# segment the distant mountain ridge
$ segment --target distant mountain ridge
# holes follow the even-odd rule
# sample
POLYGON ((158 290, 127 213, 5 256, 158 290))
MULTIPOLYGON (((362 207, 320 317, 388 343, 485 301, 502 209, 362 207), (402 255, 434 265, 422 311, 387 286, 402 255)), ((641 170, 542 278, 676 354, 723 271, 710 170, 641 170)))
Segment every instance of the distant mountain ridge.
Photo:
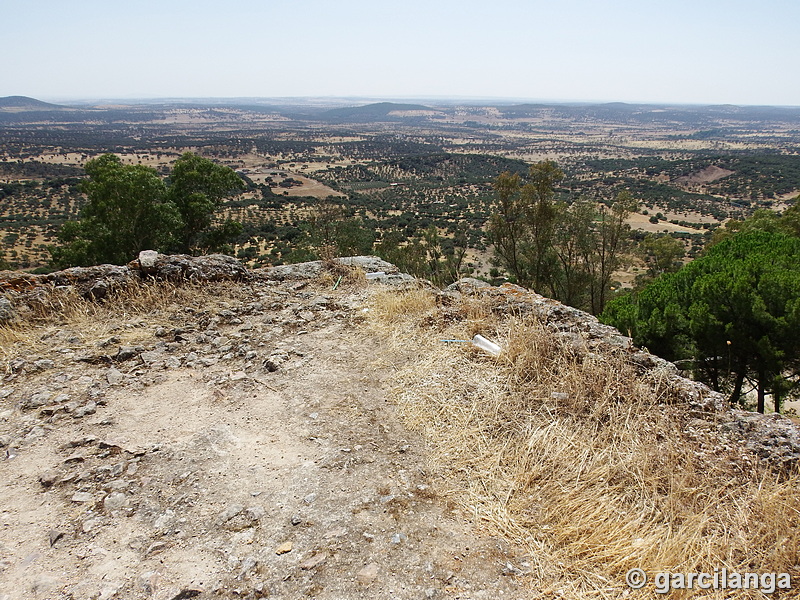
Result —
POLYGON ((41 101, 27 96, 9 96, 5 97, 0 97, 0 109, 5 108, 35 110, 61 110, 66 108, 66 107, 41 101))

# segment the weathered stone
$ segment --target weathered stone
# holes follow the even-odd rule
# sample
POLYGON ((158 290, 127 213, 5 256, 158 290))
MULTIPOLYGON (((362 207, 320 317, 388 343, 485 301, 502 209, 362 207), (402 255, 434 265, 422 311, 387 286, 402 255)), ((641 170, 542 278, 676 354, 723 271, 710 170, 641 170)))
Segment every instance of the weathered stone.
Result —
POLYGON ((162 358, 162 353, 157 351, 146 351, 139 354, 140 359, 147 365, 151 365, 162 358))
POLYGON ((245 507, 239 504, 234 504, 225 509, 217 518, 215 522, 218 526, 226 523, 244 511, 245 507))
POLYGON ((112 367, 106 373, 106 379, 109 385, 115 386, 121 384, 124 379, 124 374, 116 368, 112 367))
POLYGON ((42 473, 39 477, 39 482, 45 487, 50 487, 58 481, 61 476, 60 472, 53 470, 49 470, 42 473))
POLYGON ((111 512, 121 510, 128 507, 130 503, 130 501, 127 495, 121 492, 114 492, 105 497, 103 502, 104 508, 111 512))
POLYGON ((120 362, 129 360, 137 356, 143 352, 144 348, 140 347, 120 346, 114 358, 116 361, 120 362))
POLYGON ((374 582, 377 577, 379 570, 379 566, 375 563, 370 563, 361 569, 357 574, 356 579, 360 584, 365 586, 369 585, 374 582))
POLYGON ((104 348, 120 342, 120 338, 118 336, 114 335, 98 343, 99 348, 104 348))
POLYGON ((64 536, 64 532, 56 530, 50 530, 48 535, 49 539, 49 543, 51 547, 55 545, 58 540, 64 536))
POLYGON ((455 291, 463 293, 474 293, 482 289, 491 287, 490 283, 473 278, 467 277, 461 279, 446 287, 444 291, 448 292, 455 291))
POLYGON ((91 493, 85 492, 76 492, 71 498, 71 502, 82 503, 86 503, 94 501, 94 497, 91 493))
POLYGON ((30 443, 35 441, 45 436, 46 432, 44 428, 37 425, 32 428, 23 439, 26 443, 30 443))
MULTIPOLYGON (((313 261, 309 262, 258 269, 253 272, 255 276, 278 281, 312 279, 320 276, 325 269, 325 263, 321 261, 313 261)), ((381 271, 390 275, 399 273, 397 267, 375 256, 359 256, 357 257, 346 257, 334 259, 334 264, 362 269, 365 273, 381 271)))
POLYGON ((324 552, 319 552, 302 562, 299 565, 302 570, 309 570, 313 569, 322 564, 326 561, 328 557, 328 553, 323 551, 324 552))
POLYGON ((291 552, 293 549, 293 544, 290 540, 279 545, 274 552, 278 555, 282 555, 291 552))
POLYGON ((93 401, 89 401, 84 405, 79 407, 73 412, 72 416, 75 418, 81 418, 95 413, 97 408, 97 404, 93 401))
POLYGON ((4 297, 0 296, 0 323, 9 323, 14 321, 18 319, 18 315, 13 305, 9 299, 4 297))
POLYGON ((89 533, 96 530, 102 526, 103 522, 102 518, 98 517, 94 517, 87 520, 83 522, 82 527, 82 531, 85 533, 89 533))
POLYGON ((159 255, 159 253, 153 250, 144 250, 139 253, 138 259, 140 270, 146 274, 153 274, 157 269, 156 265, 159 255))
POLYGON ((26 409, 39 408, 50 403, 52 392, 43 389, 42 391, 36 392, 30 396, 22 400, 20 404, 20 408, 26 409))

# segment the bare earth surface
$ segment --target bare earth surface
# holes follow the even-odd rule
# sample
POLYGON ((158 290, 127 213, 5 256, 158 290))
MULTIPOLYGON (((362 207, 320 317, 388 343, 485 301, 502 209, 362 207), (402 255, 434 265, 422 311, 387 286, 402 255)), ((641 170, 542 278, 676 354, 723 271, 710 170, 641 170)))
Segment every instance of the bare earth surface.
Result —
POLYGON ((102 337, 71 324, 41 327, 34 344, 3 349, 8 370, 0 384, 0 600, 49 599, 321 598, 526 598, 525 557, 502 541, 481 536, 464 516, 453 512, 438 485, 427 476, 424 443, 400 424, 384 393, 393 375, 375 366, 381 350, 359 319, 368 290, 360 286, 336 291, 321 283, 264 282, 239 286, 231 297, 222 292, 189 305, 175 304, 114 322, 97 324, 102 337))

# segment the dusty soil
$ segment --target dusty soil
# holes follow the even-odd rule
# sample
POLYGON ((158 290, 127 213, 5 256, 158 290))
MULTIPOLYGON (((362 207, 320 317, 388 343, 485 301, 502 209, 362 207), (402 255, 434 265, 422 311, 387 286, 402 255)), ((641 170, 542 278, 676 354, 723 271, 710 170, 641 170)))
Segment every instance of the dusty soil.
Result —
POLYGON ((375 367, 380 348, 360 319, 369 289, 355 285, 333 291, 330 284, 315 282, 261 282, 199 295, 189 304, 175 303, 90 324, 70 322, 39 327, 28 338, 2 348, 6 371, 0 389, 0 600, 46 599, 322 598, 527 598, 526 556, 505 542, 484 536, 447 502, 446 493, 428 473, 424 441, 402 427, 385 393, 393 374, 375 367))

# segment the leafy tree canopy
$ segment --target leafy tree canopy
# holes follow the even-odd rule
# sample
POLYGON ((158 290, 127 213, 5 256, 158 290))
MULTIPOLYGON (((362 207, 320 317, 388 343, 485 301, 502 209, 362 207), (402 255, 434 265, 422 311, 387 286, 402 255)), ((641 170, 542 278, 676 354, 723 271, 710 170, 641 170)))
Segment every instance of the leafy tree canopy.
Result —
POLYGON ((556 201, 556 186, 565 176, 554 162, 546 161, 531 166, 526 182, 520 175, 504 172, 495 181, 495 211, 489 221, 488 230, 499 264, 503 266, 515 282, 531 287, 562 302, 598 313, 602 311, 610 294, 612 274, 622 265, 622 254, 629 241, 631 231, 625 220, 638 204, 626 190, 619 193, 609 207, 582 200, 569 204, 556 201))
MULTIPOLYGON (((212 228, 214 213, 224 199, 245 189, 245 183, 233 170, 191 153, 184 153, 175 163, 169 178, 167 198, 176 207, 180 214, 182 225, 178 233, 178 249, 183 252, 189 252, 196 248, 207 250, 212 249, 221 232, 219 228, 212 228)), ((225 224, 231 233, 234 229, 231 224, 225 224)))
POLYGON ((662 276, 640 291, 610 302, 601 319, 632 335, 635 341, 669 360, 690 359, 698 376, 717 390, 729 389, 731 402, 740 401, 744 382, 752 379, 758 392, 758 409, 763 412, 765 393, 772 392, 777 411, 782 397, 796 387, 800 358, 800 339, 796 336, 800 328, 800 238, 777 232, 754 229, 732 235, 710 248, 707 253, 676 272, 662 276))
POLYGON ((188 152, 176 161, 171 175, 165 184, 155 169, 141 165, 125 165, 115 154, 107 154, 86 162, 85 169, 88 178, 81 185, 81 191, 86 194, 88 201, 81 212, 79 220, 66 223, 57 235, 63 245, 51 249, 54 267, 107 263, 124 265, 144 249, 187 252, 217 250, 241 232, 241 225, 230 220, 218 226, 213 225, 215 212, 224 198, 243 189, 245 184, 234 171, 188 152))

